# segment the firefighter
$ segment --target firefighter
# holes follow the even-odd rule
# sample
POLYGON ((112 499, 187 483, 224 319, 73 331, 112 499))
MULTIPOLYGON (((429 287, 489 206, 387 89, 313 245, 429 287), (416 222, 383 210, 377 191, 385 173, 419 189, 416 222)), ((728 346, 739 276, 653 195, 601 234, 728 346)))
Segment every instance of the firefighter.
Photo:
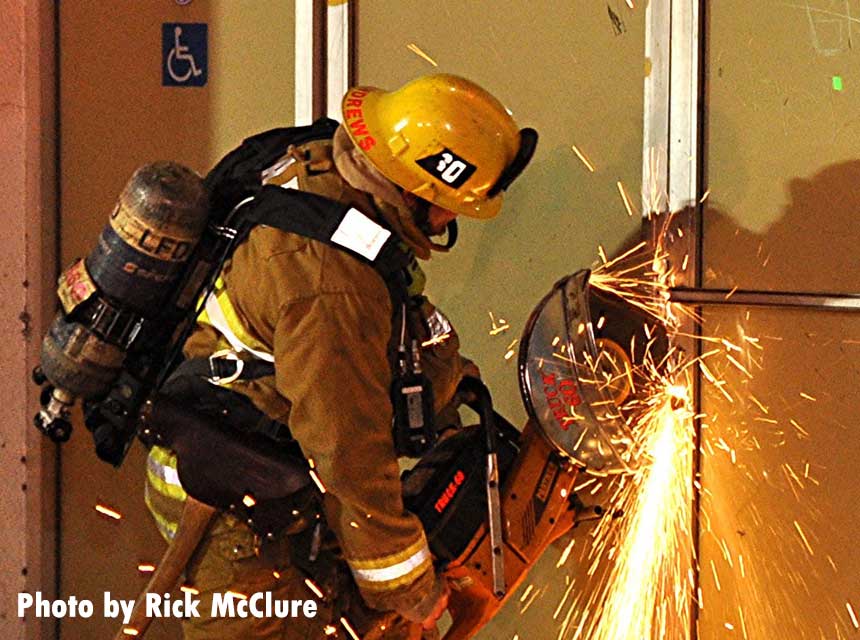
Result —
MULTIPOLYGON (((458 338, 446 319, 422 296, 423 278, 418 268, 411 271, 410 300, 418 301, 415 313, 398 310, 381 275, 347 253, 320 241, 260 225, 237 247, 186 346, 186 357, 199 358, 229 351, 244 359, 267 358, 274 362, 275 375, 229 382, 229 388, 251 400, 258 411, 290 429, 323 489, 322 512, 350 572, 349 585, 358 590, 362 612, 395 612, 400 620, 432 630, 446 607, 448 588, 436 574, 421 521, 403 508, 397 455, 392 434, 392 354, 405 334, 418 342, 423 373, 432 382, 434 411, 441 414, 449 407, 459 381, 472 365, 458 354, 458 338)), ((295 188, 347 204, 398 238, 418 259, 428 260, 433 250, 446 250, 440 240, 457 216, 490 219, 500 211, 504 190, 526 165, 531 153, 509 112, 492 95, 470 81, 450 74, 421 77, 390 93, 373 87, 353 87, 343 99, 343 121, 332 137, 289 148, 283 172, 273 171, 268 183, 295 188)), ((245 524, 227 513, 218 516, 187 569, 185 582, 199 591, 201 617, 183 621, 185 639, 316 638, 343 631, 341 616, 358 628, 364 618, 357 610, 322 606, 314 619, 211 618, 207 615, 213 594, 231 591, 246 594, 268 590, 278 599, 313 599, 305 574, 292 560, 293 539, 288 534, 262 543, 245 524)), ((154 446, 148 460, 146 501, 162 534, 169 540, 174 533, 185 494, 175 470, 176 460, 171 451, 154 446)), ((374 235, 348 228, 372 251, 374 235)), ((391 628, 385 637, 406 637, 391 628)))

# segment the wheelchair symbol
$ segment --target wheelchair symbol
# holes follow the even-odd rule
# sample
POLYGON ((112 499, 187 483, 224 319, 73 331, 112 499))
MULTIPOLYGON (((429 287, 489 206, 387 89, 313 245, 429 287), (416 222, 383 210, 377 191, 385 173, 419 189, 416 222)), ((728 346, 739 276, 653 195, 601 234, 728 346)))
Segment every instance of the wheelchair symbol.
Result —
POLYGON ((199 77, 203 72, 196 64, 194 56, 189 51, 189 47, 181 44, 180 37, 183 29, 179 26, 174 27, 175 45, 170 51, 166 62, 168 73, 173 80, 178 83, 184 83, 192 77, 199 77))

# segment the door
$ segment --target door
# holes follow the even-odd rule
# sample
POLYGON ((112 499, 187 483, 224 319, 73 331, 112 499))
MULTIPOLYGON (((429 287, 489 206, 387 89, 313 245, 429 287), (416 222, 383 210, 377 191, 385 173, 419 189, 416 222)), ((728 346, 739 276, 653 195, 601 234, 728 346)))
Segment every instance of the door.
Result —
POLYGON ((724 336, 743 349, 734 354, 747 371, 728 366, 721 370, 731 402, 711 384, 703 383, 703 410, 707 415, 702 434, 701 592, 700 637, 705 638, 841 638, 856 633, 860 591, 860 559, 856 551, 860 489, 856 474, 860 445, 854 433, 860 408, 860 314, 844 310, 858 304, 850 295, 860 292, 858 185, 860 179, 858 53, 852 44, 858 35, 857 3, 821 1, 784 3, 768 0, 755 5, 731 0, 708 3, 706 129, 707 199, 703 208, 703 285, 727 294, 734 289, 766 292, 749 298, 758 304, 773 300, 774 292, 811 294, 803 298, 814 305, 806 309, 737 305, 704 308, 703 333, 724 336))

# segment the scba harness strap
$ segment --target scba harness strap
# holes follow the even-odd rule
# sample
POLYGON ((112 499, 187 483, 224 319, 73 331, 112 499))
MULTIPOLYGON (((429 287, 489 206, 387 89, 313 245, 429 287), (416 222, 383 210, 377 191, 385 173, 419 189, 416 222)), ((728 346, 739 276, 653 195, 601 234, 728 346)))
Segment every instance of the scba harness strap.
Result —
MULTIPOLYGON (((416 295, 424 286, 416 259, 395 233, 353 208, 322 196, 264 183, 267 177, 282 171, 281 177, 289 177, 299 163, 306 172, 314 162, 302 144, 329 138, 338 124, 326 119, 306 128, 278 129, 255 135, 219 162, 205 180, 212 196, 212 225, 230 241, 220 258, 222 264, 257 225, 265 225, 322 242, 345 252, 377 271, 388 289, 395 314, 410 312, 421 302, 416 295)), ((272 451, 294 446, 288 425, 270 419, 228 384, 274 375, 274 359, 268 346, 260 343, 241 324, 222 280, 213 270, 210 284, 203 296, 197 322, 211 325, 229 342, 231 350, 183 361, 162 384, 161 393, 217 423, 220 435, 227 433, 239 438, 263 437, 272 451)), ((150 508, 169 538, 171 534, 169 513, 160 514, 154 500, 175 504, 186 483, 189 495, 220 507, 242 504, 241 487, 226 487, 221 475, 208 473, 208 465, 219 467, 226 463, 188 459, 184 460, 185 478, 180 481, 181 458, 155 445, 150 455, 150 464, 164 478, 174 479, 176 486, 154 483, 150 508)), ((256 529, 272 531, 290 525, 258 517, 259 504, 252 519, 256 529)), ((296 456, 298 476, 307 481, 308 477, 300 451, 296 456)), ((394 431, 408 423, 408 414, 395 418, 394 431)), ((193 423, 191 431, 206 431, 202 422, 193 423)), ((268 491, 264 483, 257 491, 261 496, 268 491)), ((430 395, 425 405, 434 406, 430 395)), ((172 442, 165 440, 163 444, 169 448, 172 442)))
MULTIPOLYGON (((354 208, 315 194, 268 185, 262 187, 253 201, 247 204, 248 210, 242 214, 237 244, 245 240, 255 227, 264 225, 322 242, 347 253, 363 263, 373 267, 385 283, 394 309, 412 305, 409 285, 413 285, 414 255, 404 247, 396 235, 354 208)), ((254 359, 252 364, 227 354, 216 354, 195 366, 197 372, 207 363, 210 378, 221 383, 253 379, 274 374, 274 363, 271 354, 261 352, 258 346, 251 346, 237 334, 225 314, 222 305, 230 302, 212 291, 205 302, 206 320, 222 334, 236 351, 249 353, 254 359)))
POLYGON ((413 254, 403 244, 399 237, 355 208, 319 195, 270 185, 262 187, 250 210, 243 218, 248 224, 245 237, 254 226, 262 224, 322 242, 350 254, 360 261, 373 267, 383 279, 388 289, 393 303, 399 304, 408 300, 411 281, 408 269, 415 259, 413 254))
MULTIPOLYGON (((262 224, 322 242, 342 250, 375 269, 385 282, 395 309, 406 303, 423 278, 415 257, 392 232, 355 209, 322 196, 265 183, 276 176, 311 172, 314 166, 310 143, 332 139, 339 124, 334 119, 322 118, 308 126, 270 129, 245 139, 241 145, 222 158, 203 180, 210 194, 212 220, 217 224, 226 224, 234 238, 230 252, 248 237, 253 228, 262 224)), ((221 384, 264 377, 274 373, 273 357, 237 334, 229 313, 229 299, 213 291, 206 297, 203 319, 222 333, 235 351, 253 356, 254 366, 228 353, 219 353, 193 365, 195 373, 206 371, 212 381, 221 384)), ((284 180, 288 186, 296 181, 284 180)))
POLYGON ((255 196, 260 189, 264 172, 269 171, 288 155, 292 148, 318 140, 331 139, 339 124, 332 119, 322 118, 307 126, 271 129, 245 139, 241 145, 223 157, 207 175, 203 182, 210 192, 211 212, 215 220, 223 221, 236 205, 246 198, 255 196))
MULTIPOLYGON (((236 213, 234 248, 247 239, 253 229, 263 225, 318 241, 335 248, 374 268, 386 285, 394 312, 393 324, 397 324, 398 312, 405 331, 405 315, 416 313, 421 303, 420 291, 423 287, 423 276, 414 254, 394 232, 352 206, 316 194, 264 183, 275 170, 286 172, 293 161, 311 162, 310 153, 304 154, 301 144, 330 136, 338 124, 331 120, 322 120, 315 123, 284 149, 290 130, 276 129, 253 136, 223 159, 207 177, 214 198, 227 197, 229 202, 215 202, 223 210, 232 204, 231 214, 236 213), (222 182, 233 183, 225 187, 222 182)), ((217 288, 206 297, 204 320, 220 332, 233 348, 233 352, 221 352, 206 359, 189 363, 181 373, 206 371, 205 377, 215 384, 224 385, 240 380, 250 380, 275 374, 274 358, 257 344, 250 345, 236 317, 226 291, 217 288), (253 359, 246 361, 237 356, 236 352, 250 355, 253 359)), ((391 391, 395 418, 394 433, 398 449, 403 455, 417 456, 435 441, 433 426, 433 393, 431 383, 420 372, 417 354, 412 356, 408 371, 402 363, 405 335, 401 335, 400 354, 391 353, 394 378, 391 391)))

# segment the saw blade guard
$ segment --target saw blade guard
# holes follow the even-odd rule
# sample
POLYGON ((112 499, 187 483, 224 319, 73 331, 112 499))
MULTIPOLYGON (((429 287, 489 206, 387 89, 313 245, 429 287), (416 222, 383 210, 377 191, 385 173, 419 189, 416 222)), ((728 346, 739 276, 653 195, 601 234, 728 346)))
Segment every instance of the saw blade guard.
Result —
POLYGON ((519 354, 519 372, 521 391, 527 411, 551 444, 591 473, 602 476, 635 471, 634 438, 621 406, 634 389, 633 363, 636 357, 634 335, 643 328, 642 316, 619 300, 611 300, 596 293, 589 285, 590 270, 582 270, 560 280, 534 310, 524 331, 519 354), (616 332, 610 339, 596 326, 604 322, 613 323, 616 332))

